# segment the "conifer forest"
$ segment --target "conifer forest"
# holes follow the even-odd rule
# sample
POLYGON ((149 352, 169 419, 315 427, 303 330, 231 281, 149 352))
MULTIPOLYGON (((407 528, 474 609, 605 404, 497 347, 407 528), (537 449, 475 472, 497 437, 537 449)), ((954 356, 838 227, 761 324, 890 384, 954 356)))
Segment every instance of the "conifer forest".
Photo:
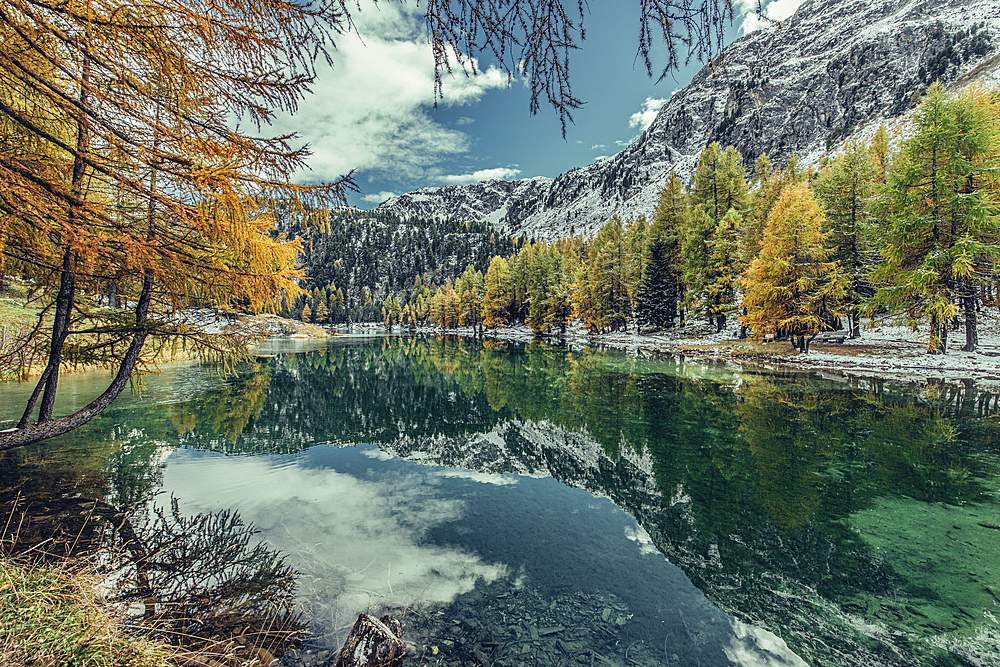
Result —
POLYGON ((458 221, 399 221, 388 216, 342 215, 331 231, 313 236, 306 257, 313 291, 284 306, 289 315, 315 323, 381 319, 385 325, 493 328, 525 323, 538 335, 559 335, 577 317, 590 332, 666 329, 699 321, 716 332, 733 325, 742 337, 766 338, 787 337, 802 352, 821 331, 842 330, 845 336, 858 337, 863 322, 898 317, 924 334, 930 354, 943 351, 949 335, 964 337, 964 351, 977 349, 977 314, 997 308, 996 266, 1000 256, 1000 95, 977 86, 956 94, 932 85, 915 110, 911 134, 895 141, 883 125, 870 138, 848 140, 839 154, 806 168, 794 157, 783 165, 773 164, 766 154, 749 157, 713 142, 702 153, 689 183, 673 174, 663 187, 653 220, 612 218, 592 237, 577 236, 557 240, 501 239, 485 225, 458 221))

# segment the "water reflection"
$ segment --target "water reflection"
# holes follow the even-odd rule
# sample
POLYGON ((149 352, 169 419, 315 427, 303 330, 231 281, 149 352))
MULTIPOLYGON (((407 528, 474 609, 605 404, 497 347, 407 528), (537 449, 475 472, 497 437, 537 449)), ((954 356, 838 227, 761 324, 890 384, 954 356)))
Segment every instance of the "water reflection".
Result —
MULTIPOLYGON (((262 457, 229 459, 179 452, 170 458, 164 485, 179 497, 187 499, 185 509, 190 512, 212 511, 222 507, 236 507, 264 533, 270 542, 297 563, 304 564, 306 573, 299 585, 315 605, 310 617, 338 633, 354 624, 358 610, 452 601, 458 595, 472 590, 478 578, 490 583, 507 573, 504 563, 485 562, 474 553, 427 543, 427 533, 437 526, 458 520, 462 515, 462 500, 442 497, 434 487, 434 478, 399 469, 379 476, 358 476, 332 468, 332 464, 345 464, 345 457, 330 449, 288 461, 262 457)), ((351 452, 346 452, 352 466, 365 465, 351 452)))
MULTIPOLYGON (((314 565, 313 600, 352 600, 351 605, 465 599, 525 575, 554 600, 567 593, 558 581, 595 584, 613 563, 593 558, 598 550, 632 565, 653 546, 723 609, 749 625, 727 625, 728 640, 712 629, 699 634, 669 610, 698 608, 657 604, 639 590, 650 582, 620 574, 605 582, 640 619, 673 624, 677 637, 715 636, 718 642, 710 660, 740 662, 741 651, 776 659, 759 627, 772 631, 808 660, 821 664, 988 664, 998 653, 1000 518, 998 511, 996 397, 967 384, 902 392, 875 382, 851 385, 779 373, 745 372, 602 352, 452 340, 387 338, 360 344, 331 344, 304 354, 279 356, 207 390, 176 392, 167 403, 121 404, 86 435, 100 444, 110 473, 108 494, 137 501, 163 483, 196 509, 237 505, 281 547, 314 565), (549 488, 533 502, 524 477, 551 478, 609 500, 636 519, 639 525, 616 524, 614 543, 574 549, 571 531, 596 532, 594 515, 576 525, 570 502, 528 540, 525 525, 498 513, 516 502, 525 516, 542 516, 557 503, 549 488), (183 450, 163 459, 178 443, 222 454, 256 454, 255 458, 228 458, 183 450), (552 566, 550 534, 574 556, 552 566), (376 443, 377 449, 316 448, 316 443, 376 443)), ((330 628, 343 626, 342 610, 326 609, 330 628)), ((664 581, 660 589, 679 597, 680 584, 664 581)), ((656 634, 636 624, 636 637, 656 634)), ((707 611, 700 618, 711 629, 714 617, 707 611)))

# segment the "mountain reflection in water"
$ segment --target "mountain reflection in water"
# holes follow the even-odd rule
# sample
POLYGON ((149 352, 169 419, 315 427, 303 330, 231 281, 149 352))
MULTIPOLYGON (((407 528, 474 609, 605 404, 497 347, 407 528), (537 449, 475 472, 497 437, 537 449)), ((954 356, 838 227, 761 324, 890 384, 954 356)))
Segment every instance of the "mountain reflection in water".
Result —
MULTIPOLYGON (((555 608, 596 610, 605 634, 619 633, 598 655, 621 664, 792 664, 798 662, 765 628, 814 665, 997 665, 1000 604, 1000 514, 998 510, 996 397, 967 386, 901 391, 872 383, 856 386, 793 375, 731 370, 605 352, 458 340, 386 338, 364 343, 332 343, 307 353, 278 355, 231 379, 156 404, 156 386, 143 402, 121 401, 85 433, 106 450, 107 494, 121 503, 141 501, 159 487, 178 495, 186 512, 234 506, 263 529, 266 539, 301 561, 303 598, 311 602, 316 626, 336 644, 358 608, 414 604, 421 608, 451 604, 451 615, 513 599, 528 589, 555 608), (712 608, 659 554, 663 555, 733 621, 712 608)), ((518 632, 530 630, 510 620, 491 629, 499 641, 519 645, 518 632)), ((183 384, 192 367, 158 382, 183 384)))

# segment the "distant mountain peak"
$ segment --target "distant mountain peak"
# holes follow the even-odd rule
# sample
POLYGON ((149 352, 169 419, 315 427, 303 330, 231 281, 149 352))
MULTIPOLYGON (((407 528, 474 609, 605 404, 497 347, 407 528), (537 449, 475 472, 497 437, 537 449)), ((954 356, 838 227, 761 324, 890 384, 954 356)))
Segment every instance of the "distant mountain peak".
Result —
POLYGON ((735 41, 663 105, 652 124, 629 146, 617 154, 551 179, 542 177, 511 181, 492 180, 470 185, 422 189, 387 200, 377 208, 404 217, 455 217, 487 221, 506 234, 550 239, 594 231, 615 214, 623 218, 652 217, 661 188, 671 171, 687 180, 701 151, 712 141, 737 147, 749 168, 760 153, 765 152, 779 165, 795 154, 807 164, 839 149, 847 138, 864 129, 899 116, 911 107, 914 94, 937 80, 952 84, 968 76, 995 77, 998 67, 994 44, 1000 31, 1000 5, 994 0, 806 0, 782 26, 765 26, 735 41))

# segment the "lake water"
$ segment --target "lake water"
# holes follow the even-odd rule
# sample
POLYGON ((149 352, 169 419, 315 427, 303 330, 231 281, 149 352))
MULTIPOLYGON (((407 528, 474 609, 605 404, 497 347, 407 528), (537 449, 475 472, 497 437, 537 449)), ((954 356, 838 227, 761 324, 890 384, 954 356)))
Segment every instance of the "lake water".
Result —
MULTIPOLYGON (((223 380, 194 364, 174 366, 148 381, 143 397, 123 396, 98 420, 53 444, 8 453, 2 479, 7 486, 46 475, 61 492, 99 495, 118 505, 167 502, 172 494, 185 514, 235 508, 300 570, 298 597, 320 650, 339 648, 359 611, 403 614, 408 664, 584 665, 1000 665, 1000 432, 996 397, 969 386, 893 388, 876 381, 852 384, 758 369, 740 370, 604 351, 447 339, 381 338, 271 347, 259 363, 223 380)), ((64 410, 89 396, 103 377, 67 376, 64 410)), ((12 419, 28 387, 0 387, 0 420, 12 419)))

